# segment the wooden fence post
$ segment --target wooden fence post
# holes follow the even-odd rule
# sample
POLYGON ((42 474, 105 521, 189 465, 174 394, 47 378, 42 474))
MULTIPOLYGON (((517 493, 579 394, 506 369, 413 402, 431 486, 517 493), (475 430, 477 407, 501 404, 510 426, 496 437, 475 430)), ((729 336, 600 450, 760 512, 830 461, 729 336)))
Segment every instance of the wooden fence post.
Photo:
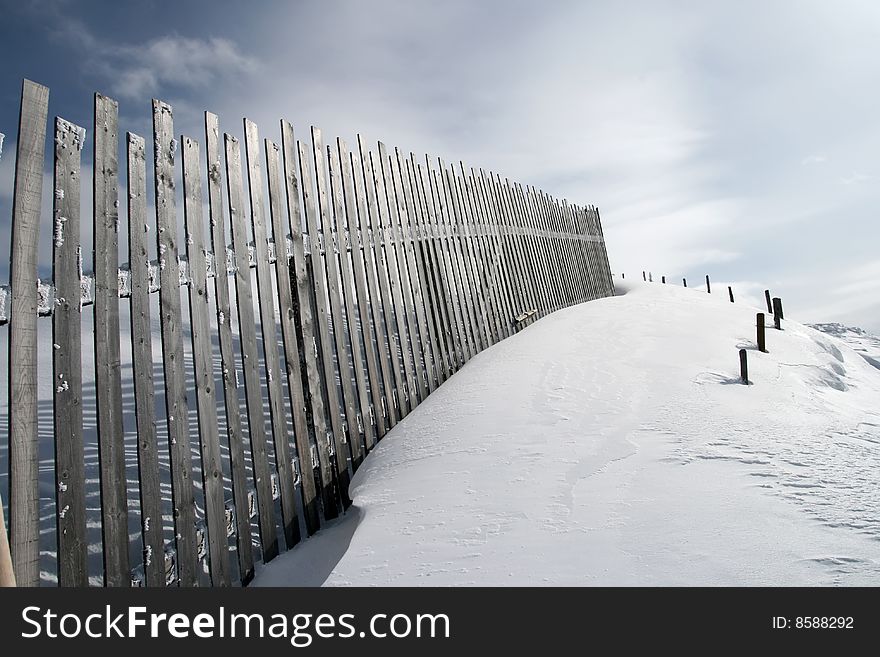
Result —
POLYGON ((643 269, 642 275, 643 273, 643 281, 647 282, 647 278, 646 273, 643 269))
POLYGON ((684 278, 682 279, 683 283, 683 287, 688 288, 686 278, 684 278))
POLYGON ((775 327, 777 330, 781 330, 781 321, 783 317, 781 299, 777 297, 772 299, 773 305, 773 310, 775 327))
POLYGON ((765 289, 764 293, 767 306, 767 310, 768 314, 773 314, 773 307, 772 305, 770 291, 765 289))
POLYGON ((11 229, 11 254, 10 267, 12 315, 9 328, 9 404, 8 408, 10 507, 10 544, 17 582, 21 586, 37 586, 39 582, 39 465, 37 379, 37 308, 38 244, 49 89, 25 79, 23 85, 15 167, 15 183, 11 229))
POLYGON ((734 303, 734 296, 733 291, 731 286, 728 286, 729 298, 731 303, 734 303))
POLYGON ((2 494, 0 494, 0 588, 7 587, 13 587, 16 585, 7 535, 6 526, 3 511, 2 494))
POLYGON ((708 274, 707 276, 706 274, 706 281, 707 293, 711 293, 710 279, 708 274))
POLYGON ((663 285, 664 284, 666 283, 666 279, 665 275, 661 277, 661 281, 663 285))
POLYGON ((765 313, 757 313, 756 317, 757 339, 758 350, 767 354, 765 332, 765 313))
POLYGON ((748 385, 749 383, 748 374, 747 353, 746 349, 740 349, 739 352, 740 367, 741 373, 741 380, 743 384, 748 385))

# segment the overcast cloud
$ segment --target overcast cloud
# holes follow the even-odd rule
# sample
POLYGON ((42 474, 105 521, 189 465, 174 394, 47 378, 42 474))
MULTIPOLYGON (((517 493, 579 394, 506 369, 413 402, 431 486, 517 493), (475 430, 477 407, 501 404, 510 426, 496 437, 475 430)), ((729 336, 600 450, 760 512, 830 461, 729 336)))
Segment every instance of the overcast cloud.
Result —
MULTIPOLYGON (((644 268, 678 283, 684 275, 696 284, 707 272, 721 285, 731 282, 740 296, 758 301, 765 286, 785 298, 787 316, 805 321, 840 321, 880 332, 880 167, 876 161, 880 150, 880 5, 873 2, 407 2, 257 2, 253 3, 185 2, 173 10, 168 3, 37 2, 26 8, 1 0, 0 132, 8 134, 0 169, 0 226, 8 227, 20 80, 24 76, 51 86, 51 111, 88 126, 92 90, 118 97, 124 128, 149 135, 149 98, 156 95, 174 104, 177 130, 201 137, 201 110, 217 111, 226 130, 240 132, 243 115, 258 122, 266 136, 277 137, 278 118, 289 118, 303 136, 311 123, 353 141, 357 132, 402 148, 488 168, 571 201, 600 207, 613 270, 637 277, 644 268)), ((8 228, 4 228, 0 248, 8 252, 8 228)))

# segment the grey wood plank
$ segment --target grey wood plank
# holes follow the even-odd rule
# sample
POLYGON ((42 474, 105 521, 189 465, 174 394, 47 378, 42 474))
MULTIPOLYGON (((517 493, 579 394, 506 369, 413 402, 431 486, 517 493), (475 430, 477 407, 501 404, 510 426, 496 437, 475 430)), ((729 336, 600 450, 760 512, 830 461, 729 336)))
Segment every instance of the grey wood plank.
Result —
POLYGON ((476 292, 473 286, 472 275, 473 266, 469 256, 464 218, 458 200, 457 188, 454 171, 451 167, 447 168, 442 162, 439 164, 444 183, 444 189, 447 201, 448 213, 448 218, 452 232, 451 236, 454 250, 459 267, 459 277, 461 298, 464 308, 464 315, 471 352, 474 356, 482 350, 480 314, 476 292))
MULTIPOLYGON (((293 255, 293 264, 291 270, 291 284, 297 289, 293 297, 297 336, 300 346, 300 369, 302 374, 310 438, 314 451, 302 466, 305 473, 307 466, 320 471, 322 507, 325 519, 338 517, 338 494, 333 465, 334 442, 328 431, 321 368, 318 357, 317 339, 312 298, 314 291, 311 269, 306 257, 303 233, 303 219, 300 202, 313 203, 313 197, 306 194, 296 173, 297 159, 301 164, 308 161, 302 144, 296 141, 292 125, 282 120, 282 144, 293 255)), ((306 168, 301 170, 304 186, 308 172, 306 168)))
POLYGON ((174 167, 177 142, 174 137, 171 105, 154 99, 153 114, 155 164, 155 204, 157 216, 157 241, 159 261, 161 329, 167 422, 172 476, 172 498, 174 511, 178 578, 181 586, 196 586, 198 581, 195 512, 189 432, 186 373, 184 367, 177 216, 175 206, 174 167))
POLYGON ((397 327, 406 381, 404 390, 405 400, 410 410, 420 403, 421 392, 415 365, 421 360, 421 356, 414 309, 410 296, 409 279, 402 234, 399 227, 397 198, 391 173, 390 159, 384 143, 378 142, 378 158, 372 163, 377 176, 377 187, 379 199, 379 215, 382 225, 385 229, 387 262, 389 269, 389 277, 397 322, 397 327))
POLYGON ((392 419, 392 426, 397 423, 397 418, 405 416, 409 411, 406 376, 403 362, 401 332, 402 317, 398 317, 401 311, 394 298, 390 273, 393 262, 393 247, 390 243, 385 224, 387 213, 381 211, 384 190, 381 184, 381 167, 377 171, 372 153, 368 151, 359 136, 359 147, 366 185, 372 241, 375 245, 376 267, 385 320, 385 327, 388 340, 389 354, 395 386, 385 391, 391 402, 389 409, 392 419))
POLYGON ((531 323, 537 320, 539 311, 545 300, 541 267, 542 263, 538 253, 535 237, 535 231, 520 185, 513 182, 510 186, 510 190, 519 220, 519 224, 523 233, 523 249, 532 287, 533 296, 530 311, 537 312, 526 322, 531 323))
POLYGON ((148 230, 150 226, 147 209, 145 140, 141 137, 128 132, 127 139, 127 178, 129 257, 131 280, 130 311, 133 379, 137 441, 138 474, 145 581, 146 586, 165 587, 164 551, 159 464, 154 397, 153 360, 151 332, 150 283, 150 261, 147 242, 148 230))
POLYGON ((515 194, 509 179, 499 180, 514 233, 514 250, 524 290, 524 306, 520 312, 528 312, 536 308, 537 302, 537 295, 535 287, 534 274, 532 270, 532 263, 528 253, 524 226, 520 210, 516 203, 515 194))
POLYGON ((430 186, 425 184, 425 175, 420 163, 416 162, 415 155, 410 154, 410 170, 413 177, 413 185, 420 210, 415 217, 423 236, 422 245, 424 253, 426 274, 430 283, 429 288, 430 302, 435 321, 440 361, 437 365, 438 383, 444 382, 454 370, 456 356, 447 296, 447 288, 439 242, 439 230, 434 212, 433 199, 429 198, 430 186))
POLYGON ((541 220, 543 229, 546 231, 551 265, 553 276, 554 311, 564 307, 565 303, 563 282, 564 278, 562 267, 558 236, 554 229, 544 193, 542 191, 533 189, 535 204, 541 220))
POLYGON ((340 497, 344 510, 351 504, 348 495, 350 476, 348 461, 350 455, 344 418, 346 414, 345 392, 341 398, 337 381, 337 371, 334 361, 334 343, 330 335, 330 325, 332 321, 334 332, 342 333, 341 320, 335 312, 334 297, 338 303, 338 278, 334 275, 334 247, 332 241, 324 164, 324 148, 320 130, 312 125, 312 164, 315 170, 309 171, 307 160, 301 159, 300 163, 308 232, 311 239, 311 256, 315 302, 317 311, 318 335, 318 359, 324 372, 324 386, 333 441, 333 453, 340 497))
POLYGON ((493 280, 494 264, 491 258, 484 215, 475 189, 473 175, 469 176, 464 164, 460 161, 460 187, 462 195, 463 203, 470 218, 470 225, 475 246, 474 250, 475 256, 479 264, 479 275, 477 280, 486 315, 486 328, 487 346, 494 344, 501 339, 502 329, 500 325, 499 310, 499 305, 497 297, 498 289, 493 280))
POLYGON ((536 201, 534 188, 527 186, 525 190, 526 198, 530 213, 537 228, 539 236, 539 249, 544 265, 546 280, 545 292, 547 296, 547 302, 543 312, 548 315, 558 308, 558 287, 557 283, 558 275, 556 268, 556 262, 542 209, 536 201))
POLYGON ((490 345, 488 312, 481 282, 482 268, 473 226, 474 219, 470 208, 467 203, 462 179, 456 174, 454 164, 449 164, 449 177, 451 184, 451 191, 459 229, 462 251, 466 265, 465 271, 470 294, 473 313, 476 344, 479 352, 490 345))
POLYGON ((213 363, 213 354, 207 282, 207 253, 203 223, 202 188, 199 144, 193 139, 185 136, 181 138, 182 148, 185 235, 190 279, 189 300, 193 365, 198 418, 198 425, 203 489, 205 500, 205 523, 207 528, 209 572, 213 586, 230 586, 230 579, 225 510, 224 480, 221 455, 213 363))
POLYGON ((348 297, 351 293, 351 284, 345 282, 345 271, 349 269, 346 232, 343 227, 345 220, 341 184, 341 173, 337 150, 329 143, 324 152, 327 158, 328 171, 321 170, 319 176, 319 200, 327 203, 326 222, 322 216, 322 230, 324 237, 330 306, 333 323, 333 337, 345 419, 345 427, 348 438, 348 448, 352 471, 358 467, 363 458, 363 443, 361 435, 365 429, 359 416, 360 392, 356 388, 357 383, 363 384, 363 377, 358 383, 356 369, 362 366, 360 359, 356 362, 346 343, 346 336, 355 320, 353 312, 348 312, 348 307, 352 302, 348 297), (344 284, 349 286, 349 295, 345 295, 344 284), (325 173, 329 173, 329 189, 327 183, 325 173), (325 196, 320 195, 323 188, 325 196))
POLYGON ((600 238, 599 245, 602 266, 605 273, 606 287, 606 294, 610 296, 614 296, 614 285, 607 253, 607 248, 601 223, 601 216, 598 208, 594 208, 596 230, 597 229, 600 238))
MULTIPOLYGON (((522 269, 522 265, 517 250, 515 228, 508 203, 499 176, 489 171, 488 177, 489 182, 498 210, 500 231, 502 243, 502 252, 510 277, 511 307, 512 313, 509 319, 513 323, 515 318, 528 309, 528 301, 526 283, 522 269)), ((515 322, 513 328, 518 331, 521 327, 515 322)))
POLYGON ((373 229, 376 213, 375 189, 372 184, 372 174, 361 136, 358 134, 358 155, 352 154, 352 160, 358 217, 362 246, 362 253, 369 292, 373 335, 375 340, 376 356, 380 368, 382 396, 374 410, 381 438, 399 419, 394 393, 396 384, 395 375, 396 369, 393 364, 395 358, 391 353, 386 325, 386 299, 380 278, 381 257, 378 251, 382 248, 373 229))
MULTIPOLYGON (((353 260, 357 260, 354 252, 358 247, 355 238, 356 234, 351 230, 349 215, 356 211, 349 197, 350 193, 343 185, 348 153, 341 139, 337 139, 335 147, 328 145, 328 160, 330 164, 330 177, 333 199, 340 268, 339 274, 341 283, 340 294, 343 298, 349 338, 351 362, 352 368, 347 372, 355 377, 356 399, 359 410, 355 418, 356 423, 353 428, 349 418, 349 428, 352 439, 352 468, 357 469, 364 458, 364 450, 375 443, 373 424, 370 418, 370 396, 361 338, 357 326, 361 319, 356 307, 360 304, 368 305, 364 287, 358 288, 355 280, 353 260), (363 448, 358 433, 363 435, 363 448)), ((340 372, 346 370, 340 361, 340 372)), ((339 350, 340 343, 337 338, 337 354, 339 350)))
POLYGON ((257 276, 257 299, 259 307, 261 332, 263 343, 265 379, 268 393, 271 433, 274 442, 275 460, 282 515, 282 525, 288 549, 299 541, 299 523, 296 510, 294 478, 290 448, 290 439, 284 406, 282 370, 275 319, 274 291, 268 255, 267 231, 264 207, 263 170, 260 140, 256 124, 245 118, 244 127, 248 182, 257 276))
POLYGON ((408 182, 408 178, 405 174, 399 150, 395 148, 395 154, 389 157, 389 165, 394 192, 396 210, 392 213, 393 223, 400 239, 399 247, 403 265, 402 269, 405 301, 410 309, 408 326, 412 340, 415 344, 413 353, 418 397, 422 399, 435 389, 433 369, 433 358, 427 326, 421 282, 415 256, 415 238, 411 218, 414 213, 408 182))
POLYGON ((245 585, 254 577, 254 564, 250 518, 247 495, 249 487, 245 460, 243 420, 248 422, 247 416, 242 417, 237 383, 230 300, 229 278, 226 272, 226 241, 227 227, 223 204, 222 184, 224 168, 221 164, 221 154, 219 120, 215 114, 205 112, 206 153, 208 174, 208 193, 211 241, 215 267, 214 294, 217 315, 225 414, 230 465, 230 475, 233 497, 234 519, 240 582, 245 585))
POLYGON ((269 562, 277 555, 279 550, 275 524, 270 472, 267 451, 267 442, 271 437, 271 427, 267 427, 263 407, 259 369, 260 365, 257 348, 254 304, 248 256, 247 219, 245 215, 240 146, 237 138, 225 133, 227 189, 235 263, 236 304, 241 345, 241 363, 243 374, 254 480, 257 498, 259 525, 263 562, 269 562))
POLYGON ((9 414, 9 541, 17 586, 37 586, 39 582, 39 496, 37 400, 37 306, 38 244, 49 89, 25 79, 23 83, 16 154, 12 220, 10 269, 12 314, 9 324, 9 353, 8 370, 9 414))
POLYGON ((441 352, 439 330, 442 321, 436 304, 432 302, 433 296, 431 292, 432 276, 427 264, 427 237, 422 225, 422 217, 424 210, 419 193, 418 182, 415 177, 414 154, 410 153, 409 158, 401 160, 398 153, 398 162, 403 174, 403 184, 407 201, 407 211, 409 219, 409 230, 412 235, 412 247, 419 283, 419 311, 421 315, 420 322, 427 330, 427 337, 423 352, 431 354, 431 364, 427 367, 429 378, 428 382, 429 392, 433 392, 445 377, 444 356, 441 352))
POLYGON ((118 283, 118 208, 119 204, 118 183, 118 105, 116 101, 96 93, 94 99, 93 236, 94 286, 94 349, 96 364, 95 377, 100 473, 105 585, 118 587, 130 585, 130 571, 128 541, 128 525, 124 435, 123 431, 118 283))
POLYGON ((514 331, 513 317, 517 314, 513 312, 513 295, 511 278, 504 250, 502 227, 502 220, 498 203, 491 185, 484 171, 480 169, 477 181, 482 202, 486 210, 488 228, 492 245, 492 256, 495 263, 498 283, 501 306, 499 310, 503 337, 509 337, 514 331))
POLYGON ((366 450, 372 449, 378 439, 388 431, 383 411, 382 382, 381 378, 377 342, 370 308, 376 301, 370 296, 364 249, 369 248, 367 234, 361 227, 360 214, 366 211, 365 204, 357 201, 361 195, 357 183, 358 168, 355 163, 354 154, 349 152, 343 139, 338 139, 337 144, 342 176, 346 223, 345 229, 349 232, 351 247, 351 263, 353 272, 356 300, 356 310, 359 318, 360 332, 353 330, 351 337, 353 342, 357 341, 359 335, 363 343, 363 355, 366 365, 366 374, 369 390, 366 413, 363 418, 365 425, 370 425, 365 431, 366 450))
POLYGON ((466 361, 471 358, 463 316, 459 281, 454 249, 451 243, 450 230, 446 216, 446 200, 440 174, 430 166, 431 159, 426 155, 426 172, 430 183, 431 199, 438 235, 443 268, 445 270, 446 294, 447 302, 451 309, 448 315, 452 319, 453 341, 456 357, 455 362, 456 370, 463 366, 466 361))
POLYGON ((81 325, 81 291, 82 259, 80 239, 80 186, 81 155, 86 130, 57 117, 55 123, 54 201, 53 214, 55 225, 53 240, 53 277, 56 287, 56 306, 53 313, 53 406, 55 443, 58 579, 60 586, 87 586, 85 487, 83 437, 81 325))
MULTIPOLYGON (((290 219, 283 201, 285 190, 281 168, 281 155, 279 147, 267 139, 265 145, 272 231, 276 248, 276 258, 275 267, 285 364, 294 431, 294 437, 299 464, 294 476, 300 482, 306 530, 308 537, 318 531, 320 525, 318 487, 311 464, 310 432, 307 421, 308 413, 303 383, 302 360, 303 345, 297 335, 297 309, 293 299, 292 286, 292 263, 286 252, 286 242, 290 227, 290 219)), ((298 184, 294 173, 293 184, 298 195, 298 184)), ((297 206, 296 221, 300 220, 297 206)))
POLYGON ((297 288, 293 299, 297 307, 297 338, 302 346, 300 353, 300 369, 302 373, 308 423, 312 445, 310 464, 313 470, 319 468, 321 479, 321 502, 325 519, 336 518, 339 514, 338 506, 339 494, 333 466, 334 441, 327 428, 327 416, 324 396, 321 365, 318 358, 318 339, 315 316, 313 272, 310 254, 306 257, 303 231, 304 217, 300 210, 301 204, 314 203, 313 196, 305 192, 304 184, 308 182, 308 168, 301 169, 302 181, 296 175, 297 161, 301 165, 308 162, 306 150, 295 138, 292 125, 285 121, 281 121, 281 132, 288 209, 293 250, 292 283, 297 288))

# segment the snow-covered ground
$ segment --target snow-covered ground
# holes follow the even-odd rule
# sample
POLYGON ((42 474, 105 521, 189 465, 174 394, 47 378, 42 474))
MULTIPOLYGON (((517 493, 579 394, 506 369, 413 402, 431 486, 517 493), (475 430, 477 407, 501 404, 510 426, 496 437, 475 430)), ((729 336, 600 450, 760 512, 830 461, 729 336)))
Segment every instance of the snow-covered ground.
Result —
POLYGON ((474 358, 400 424, 371 453, 352 482, 353 509, 341 519, 258 571, 255 585, 880 585, 880 371, 839 339, 788 320, 782 332, 767 328, 768 354, 756 351, 754 314, 761 310, 691 289, 626 281, 622 296, 589 302, 548 316, 474 358), (739 384, 738 348, 748 349, 751 386, 739 384))

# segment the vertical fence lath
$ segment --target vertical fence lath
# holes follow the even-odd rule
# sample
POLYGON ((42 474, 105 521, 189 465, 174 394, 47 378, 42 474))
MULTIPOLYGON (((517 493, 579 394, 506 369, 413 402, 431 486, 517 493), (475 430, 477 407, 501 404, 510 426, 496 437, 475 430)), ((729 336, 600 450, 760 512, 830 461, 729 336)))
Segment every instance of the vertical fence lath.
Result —
MULTIPOLYGON (((359 135, 355 153, 340 138, 325 144, 320 130, 312 127, 310 144, 297 141, 291 123, 281 121, 281 144, 261 139, 255 123, 244 120, 244 143, 227 133, 221 143, 218 117, 206 111, 204 153, 196 137, 175 137, 171 106, 153 100, 153 146, 127 132, 126 153, 128 264, 120 266, 119 221, 118 104, 97 93, 94 99, 93 258, 94 297, 84 298, 79 208, 82 129, 58 118, 56 125, 52 244, 54 280, 40 314, 53 316, 52 382, 58 580, 61 585, 87 585, 100 557, 104 583, 110 587, 142 582, 149 586, 249 583, 258 557, 265 563, 311 534, 348 507, 351 476, 382 437, 473 356, 559 308, 614 293, 597 209, 567 203, 493 173, 427 156, 422 160, 379 142, 371 152, 359 135), (96 409, 100 483, 101 547, 87 544, 85 489, 84 399, 96 409), (120 347, 125 332, 130 340, 137 470, 136 500, 128 500, 122 395, 125 368, 120 347), (94 349, 96 393, 83 390, 83 345, 94 349), (161 352, 154 353, 150 294, 158 292, 161 352), (155 218, 148 216, 146 159, 153 154, 155 218), (161 357, 164 410, 156 413, 153 370, 161 357), (94 333, 82 335, 82 301, 94 302, 94 333), (138 538, 129 539, 128 505, 139 509, 138 538), (164 526, 162 512, 170 490, 173 528, 164 526), (128 563, 131 539, 142 549, 142 563, 128 563), (167 426, 167 446, 157 429, 157 421, 167 426), (178 194, 182 195, 183 224, 177 219, 178 194), (168 473, 159 449, 168 449, 168 473)), ((12 555, 20 585, 39 584, 39 503, 37 411, 37 248, 48 89, 24 82, 12 230, 9 396, 12 555)))

